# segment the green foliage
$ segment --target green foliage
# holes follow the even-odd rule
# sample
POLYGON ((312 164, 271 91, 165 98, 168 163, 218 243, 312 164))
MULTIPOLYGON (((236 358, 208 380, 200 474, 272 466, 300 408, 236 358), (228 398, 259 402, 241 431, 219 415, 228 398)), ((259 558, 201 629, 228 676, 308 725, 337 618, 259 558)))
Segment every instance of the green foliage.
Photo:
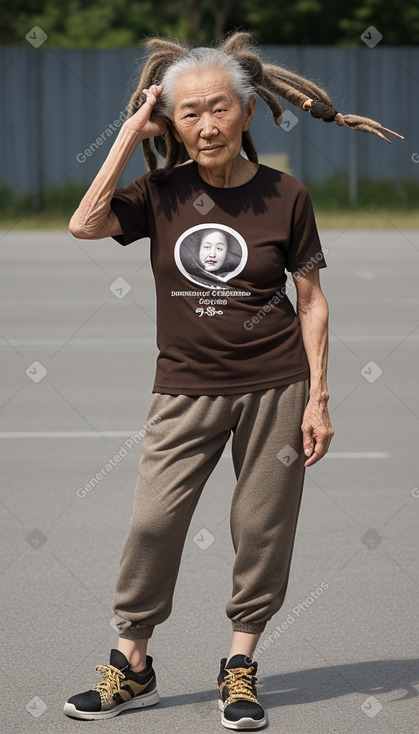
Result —
MULTIPOLYGON (((394 181, 361 179, 359 183, 357 205, 350 205, 347 177, 339 174, 321 183, 306 181, 316 213, 325 212, 331 213, 351 210, 357 212, 368 212, 372 210, 379 215, 381 210, 396 211, 418 212, 419 192, 419 183, 412 180, 394 181)), ((14 219, 23 220, 36 214, 42 217, 53 217, 67 222, 78 205, 88 186, 74 183, 68 183, 59 188, 55 187, 45 191, 39 202, 28 195, 19 194, 4 186, 0 186, 0 223, 14 219)))
POLYGON ((5 185, 0 186, 0 220, 7 220, 15 218, 20 219, 41 212, 47 215, 62 215, 69 218, 78 205, 85 192, 87 187, 83 185, 72 183, 68 183, 59 188, 54 187, 46 191, 39 202, 34 196, 15 192, 5 185))
POLYGON ((19 218, 32 211, 32 207, 31 196, 27 194, 16 193, 5 185, 0 185, 0 216, 2 219, 19 218))
POLYGON ((60 187, 55 187, 45 191, 43 196, 41 205, 42 211, 51 214, 70 216, 78 206, 87 189, 87 186, 70 182, 60 187))
POLYGON ((418 210, 419 194, 419 183, 413 180, 399 180, 401 181, 361 179, 358 184, 357 201, 353 206, 350 201, 348 179, 342 174, 338 174, 322 182, 305 182, 310 193, 315 210, 332 211, 351 209, 360 211, 373 209, 378 211, 382 208, 388 210, 418 210))
POLYGON ((375 26, 383 36, 382 43, 386 45, 413 45, 419 43, 419 6, 417 2, 412 3, 395 0, 391 2, 384 0, 369 0, 364 3, 356 2, 352 13, 343 15, 338 22, 338 29, 342 37, 342 41, 359 37, 368 26, 375 26))
POLYGON ((0 27, 0 44, 26 45, 25 35, 36 24, 48 34, 48 47, 77 48, 105 48, 137 45, 150 35, 167 35, 198 43, 207 43, 236 28, 249 28, 261 44, 347 45, 358 46, 362 43, 359 36, 372 24, 383 34, 383 45, 419 45, 419 3, 402 0, 347 0, 343 3, 332 0, 289 0, 282 2, 267 0, 263 3, 251 0, 157 0, 80 0, 0 0, 3 6, 0 27))

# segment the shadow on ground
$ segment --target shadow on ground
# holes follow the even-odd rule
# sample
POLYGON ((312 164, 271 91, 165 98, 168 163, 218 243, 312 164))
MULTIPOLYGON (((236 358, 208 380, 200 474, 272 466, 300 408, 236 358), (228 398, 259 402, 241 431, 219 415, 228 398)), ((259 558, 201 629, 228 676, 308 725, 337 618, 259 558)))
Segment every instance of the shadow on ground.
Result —
MULTIPOLYGON (((418 696, 418 691, 415 687, 419 682, 419 659, 391 659, 387 660, 370 661, 333 666, 327 666, 264 677, 260 684, 261 702, 268 710, 268 721, 264 729, 269 728, 269 711, 280 707, 315 703, 357 694, 366 698, 387 694, 386 705, 393 701, 404 701, 418 696)), ((159 731, 164 732, 168 717, 174 723, 170 709, 174 707, 182 707, 177 713, 182 716, 181 709, 183 708, 186 722, 195 721, 192 710, 188 711, 187 706, 194 706, 199 713, 200 731, 213 731, 216 711, 217 690, 215 682, 211 690, 162 697, 158 710, 167 709, 166 715, 161 722, 159 731)), ((138 709, 130 711, 122 712, 118 719, 138 713, 138 709)), ((123 731, 130 731, 127 719, 123 731)), ((401 730, 397 727, 391 731, 401 730)), ((398 708, 398 716, 402 711, 398 708)), ((118 728, 112 731, 122 731, 118 728)), ((404 727, 403 732, 409 731, 404 727)), ((190 727, 184 730, 191 731, 190 727)))
MULTIPOLYGON (((304 704, 328 700, 357 692, 366 696, 379 695, 393 692, 398 694, 392 700, 405 700, 419 696, 418 690, 414 686, 419 684, 419 659, 405 659, 370 661, 334 666, 327 666, 269 676, 263 679, 258 686, 262 702, 269 709, 281 706, 304 704), (399 694, 404 690, 404 695, 399 694)), ((169 707, 208 702, 213 702, 216 689, 214 685, 214 689, 179 695, 162 697, 159 707, 169 707)))

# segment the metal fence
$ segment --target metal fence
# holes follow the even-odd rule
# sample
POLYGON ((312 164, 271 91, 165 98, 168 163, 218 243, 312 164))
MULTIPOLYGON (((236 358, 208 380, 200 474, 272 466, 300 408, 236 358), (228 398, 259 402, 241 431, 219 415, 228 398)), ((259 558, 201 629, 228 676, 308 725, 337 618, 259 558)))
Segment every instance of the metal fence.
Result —
MULTIPOLYGON (((129 96, 137 80, 144 56, 140 48, 101 50, 0 47, 0 73, 3 107, 0 123, 1 156, 0 184, 39 197, 44 188, 61 187, 69 181, 88 185, 98 170, 117 134, 129 96)), ((286 169, 304 182, 324 180, 339 172, 345 173, 354 197, 359 177, 397 181, 419 178, 419 48, 385 47, 346 49, 331 47, 268 47, 263 48, 264 56, 313 79, 327 90, 339 111, 357 113, 377 119, 384 125, 405 135, 406 140, 390 145, 372 135, 357 133, 313 119, 308 113, 288 105, 290 123, 279 128, 273 124, 269 109, 259 102, 252 132, 261 160, 286 169)), ((145 171, 140 149, 130 162, 121 180, 121 186, 145 171)))

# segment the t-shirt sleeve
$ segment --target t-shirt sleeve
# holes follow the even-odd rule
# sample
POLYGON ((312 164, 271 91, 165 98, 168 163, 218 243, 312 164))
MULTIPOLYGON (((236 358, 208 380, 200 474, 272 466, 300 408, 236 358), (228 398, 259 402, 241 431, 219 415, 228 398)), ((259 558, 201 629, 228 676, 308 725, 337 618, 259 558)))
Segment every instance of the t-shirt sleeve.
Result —
POLYGON ((312 203, 307 189, 302 187, 297 195, 294 206, 290 241, 286 258, 286 269, 291 273, 295 272, 304 268, 311 270, 325 267, 327 266, 322 249, 315 219, 312 203))
POLYGON ((149 236, 149 231, 146 192, 142 179, 138 178, 123 188, 117 188, 111 200, 110 205, 119 220, 123 234, 112 237, 120 244, 125 246, 141 238, 149 236))

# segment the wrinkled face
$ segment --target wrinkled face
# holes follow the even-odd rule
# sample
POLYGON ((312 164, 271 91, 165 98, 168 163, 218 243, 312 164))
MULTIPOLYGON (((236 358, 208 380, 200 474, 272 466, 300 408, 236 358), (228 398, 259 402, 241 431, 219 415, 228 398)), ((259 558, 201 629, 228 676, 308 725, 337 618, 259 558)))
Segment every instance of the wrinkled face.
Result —
POLYGON ((173 118, 177 140, 183 142, 190 157, 201 166, 212 169, 222 168, 240 155, 242 140, 242 132, 249 129, 254 110, 254 99, 252 98, 246 108, 243 110, 229 74, 218 70, 203 70, 196 72, 186 72, 177 78, 173 92, 174 104, 173 118))
POLYGON ((228 247, 226 237, 223 232, 215 231, 208 234, 204 234, 202 238, 199 253, 199 258, 205 269, 210 272, 213 272, 222 267, 227 255, 228 247))

